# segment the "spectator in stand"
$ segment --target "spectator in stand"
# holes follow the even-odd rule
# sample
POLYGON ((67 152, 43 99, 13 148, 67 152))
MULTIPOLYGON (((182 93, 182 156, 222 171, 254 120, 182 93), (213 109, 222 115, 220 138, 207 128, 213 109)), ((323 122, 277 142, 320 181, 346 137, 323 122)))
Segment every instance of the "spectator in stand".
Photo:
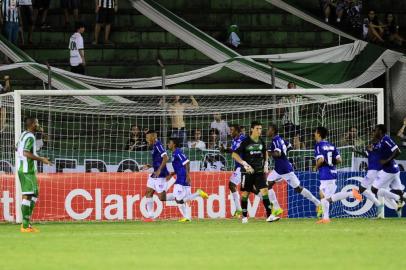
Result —
MULTIPOLYGON (((6 112, 6 107, 2 105, 2 102, 0 98, 0 132, 1 132, 5 129, 6 125, 6 116, 7 110, 6 112)), ((8 92, 12 91, 10 82, 10 78, 7 74, 5 77, 4 75, 4 88, 0 83, 0 94, 4 94, 8 92)))
POLYGON ((215 128, 211 128, 209 132, 208 142, 207 147, 207 149, 212 150, 220 150, 221 147, 220 146, 221 144, 219 138, 219 131, 216 129, 215 128))
POLYGON ((70 23, 69 21, 70 13, 68 12, 73 11, 73 18, 75 22, 78 21, 79 21, 79 14, 80 0, 61 0, 61 8, 63 8, 64 12, 64 16, 65 22, 64 22, 66 30, 67 29, 69 29, 70 23))
POLYGON ((71 37, 69 42, 70 60, 70 64, 71 72, 79 74, 85 74, 85 66, 86 64, 84 52, 84 44, 82 34, 84 33, 85 29, 84 23, 80 22, 76 22, 78 23, 75 23, 75 31, 76 31, 71 37))
POLYGON ((406 136, 405 132, 406 124, 406 116, 403 120, 403 124, 401 128, 399 130, 397 134, 397 135, 401 140, 401 146, 404 148, 406 148, 406 136))
POLYGON ((22 38, 21 42, 24 46, 24 30, 28 30, 28 44, 32 45, 33 41, 32 40, 33 31, 34 27, 33 18, 33 10, 32 1, 30 0, 19 0, 20 9, 22 25, 22 38))
POLYGON ((385 24, 384 33, 384 39, 389 42, 400 47, 401 46, 402 46, 405 41, 405 40, 399 33, 399 26, 393 13, 387 13, 385 19, 384 26, 385 24))
MULTIPOLYGON (((298 106, 295 104, 303 102, 301 96, 292 95, 288 97, 284 97, 280 100, 280 104, 284 104, 284 108, 278 109, 278 115, 282 115, 282 123, 284 127, 285 136, 286 136, 288 140, 292 140, 295 134, 300 135, 300 109, 304 110, 304 106, 298 106)), ((297 88, 294 82, 289 82, 287 86, 289 90, 297 88)))
POLYGON ((342 143, 343 146, 347 146, 362 147, 366 144, 365 143, 359 136, 358 130, 357 128, 352 126, 352 127, 349 128, 348 131, 344 136, 342 143))
MULTIPOLYGON (((18 2, 15 0, 2 0, 1 7, 0 22, 3 26, 3 33, 7 40, 11 42, 17 46, 18 35, 20 24, 21 23, 20 16, 20 11, 18 2)), ((6 56, 6 62, 9 62, 6 56)))
POLYGON ((128 139, 126 146, 126 149, 130 151, 143 151, 147 150, 147 143, 144 136, 143 137, 143 132, 141 132, 141 129, 136 125, 132 125, 130 133, 129 141, 128 139))
POLYGON ((202 133, 200 129, 194 129, 192 133, 193 138, 192 140, 188 142, 188 148, 193 149, 205 150, 206 148, 206 144, 202 141, 201 140, 202 133))
POLYGON ((220 113, 216 113, 215 115, 214 113, 214 120, 211 124, 210 127, 212 129, 217 129, 219 132, 219 141, 225 148, 227 145, 227 137, 230 133, 230 129, 227 122, 226 121, 221 119, 221 115, 220 113))
POLYGON ((118 0, 96 0, 96 19, 95 34, 95 38, 93 42, 93 45, 97 45, 98 43, 101 26, 104 25, 105 29, 104 44, 108 45, 112 45, 114 44, 110 41, 110 37, 111 25, 114 20, 114 16, 118 9, 118 0))
POLYGON ((343 0, 321 0, 321 5, 326 23, 328 23, 332 10, 334 10, 336 15, 336 22, 339 23, 340 23, 345 10, 345 1, 343 0))
POLYGON ((377 43, 384 43, 383 37, 384 31, 384 27, 376 15, 374 10, 370 10, 368 13, 368 17, 364 19, 363 30, 363 36, 366 40, 377 43))
POLYGON ((33 0, 33 18, 34 24, 39 25, 42 30, 43 30, 51 28, 51 26, 50 25, 46 23, 47 16, 50 4, 50 0, 33 0), (40 21, 39 17, 41 17, 40 21))
POLYGON ((358 36, 362 27, 362 19, 361 15, 362 5, 362 1, 360 0, 346 0, 346 5, 347 23, 349 27, 358 36))
POLYGON ((298 150, 305 149, 305 144, 301 139, 300 133, 297 131, 296 133, 295 131, 292 141, 292 146, 294 150, 298 150))

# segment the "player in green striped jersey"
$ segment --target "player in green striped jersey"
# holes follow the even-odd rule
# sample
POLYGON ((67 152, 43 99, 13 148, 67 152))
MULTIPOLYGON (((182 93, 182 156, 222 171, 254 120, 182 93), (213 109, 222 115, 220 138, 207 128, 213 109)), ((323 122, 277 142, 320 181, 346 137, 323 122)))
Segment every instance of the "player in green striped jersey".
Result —
POLYGON ((30 218, 33 212, 39 193, 36 173, 37 175, 37 160, 48 165, 53 165, 47 158, 38 156, 36 152, 36 145, 35 132, 39 130, 39 124, 38 119, 30 117, 25 120, 25 124, 26 130, 21 135, 17 144, 17 164, 18 176, 20 181, 22 193, 22 206, 21 206, 23 218, 23 222, 21 228, 21 232, 39 232, 38 230, 33 228, 30 223, 30 218))

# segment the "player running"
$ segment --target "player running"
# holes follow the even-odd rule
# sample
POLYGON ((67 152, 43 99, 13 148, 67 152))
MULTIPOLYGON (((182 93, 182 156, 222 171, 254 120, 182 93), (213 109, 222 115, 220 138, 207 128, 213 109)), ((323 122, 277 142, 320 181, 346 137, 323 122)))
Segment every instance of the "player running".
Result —
POLYGON ((268 149, 268 151, 273 158, 275 163, 274 170, 269 174, 267 178, 268 184, 268 192, 269 198, 273 206, 272 214, 269 219, 270 222, 277 221, 280 219, 280 215, 282 215, 283 211, 278 202, 273 187, 275 183, 283 180, 287 182, 295 191, 315 204, 318 217, 322 215, 322 210, 320 206, 320 202, 317 198, 313 196, 309 190, 301 186, 299 180, 294 172, 292 164, 289 161, 287 157, 288 146, 291 144, 285 142, 283 138, 278 135, 277 125, 270 125, 268 129, 268 135, 272 140, 272 141, 268 149))
POLYGON ((237 162, 242 165, 241 170, 242 177, 241 184, 242 197, 241 202, 243 218, 242 219, 242 223, 248 223, 247 211, 249 194, 258 190, 262 194, 264 207, 268 218, 271 216, 271 204, 268 195, 268 191, 266 183, 266 173, 268 173, 268 155, 265 143, 260 137, 262 132, 262 127, 261 123, 257 121, 253 121, 251 124, 251 135, 244 140, 237 149, 232 154, 232 158, 237 162))
MULTIPOLYGON (((241 164, 235 161, 235 169, 229 180, 229 187, 234 203, 236 211, 235 211, 233 216, 239 218, 242 214, 242 210, 240 200, 240 196, 237 187, 241 182, 241 164)), ((231 148, 223 150, 230 153, 232 153, 239 147, 241 143, 246 137, 245 135, 241 133, 241 126, 235 124, 230 126, 230 133, 233 139, 232 141, 231 148)))
POLYGON ((321 202, 323 213, 323 218, 316 223, 321 224, 325 224, 330 222, 329 213, 329 208, 331 203, 339 201, 349 197, 354 198, 359 201, 361 201, 362 197, 355 188, 351 191, 345 192, 343 191, 336 193, 337 185, 336 186, 337 174, 336 166, 342 162, 340 154, 336 147, 325 140, 328 135, 328 130, 324 127, 317 127, 314 134, 315 142, 316 140, 315 150, 316 168, 319 172, 321 202))
POLYGON ((166 178, 169 174, 166 165, 169 159, 166 151, 162 144, 157 138, 157 132, 154 130, 149 130, 146 134, 146 139, 147 143, 152 149, 152 166, 148 164, 143 166, 147 168, 153 167, 154 171, 149 177, 148 179, 146 191, 146 198, 147 218, 143 220, 146 222, 150 222, 154 221, 153 208, 154 203, 153 200, 153 194, 156 192, 158 196, 161 201, 171 201, 175 200, 175 196, 172 194, 166 194, 167 186, 166 178))
POLYGON ((16 146, 17 156, 17 161, 18 177, 20 181, 22 193, 22 206, 21 206, 23 222, 22 221, 21 232, 26 233, 39 232, 39 230, 31 226, 30 221, 35 205, 38 199, 39 193, 37 178, 37 160, 48 165, 53 165, 47 158, 38 156, 36 150, 36 139, 34 133, 39 131, 39 124, 38 119, 31 117, 25 120, 25 124, 26 130, 22 133, 16 146))
POLYGON ((397 210, 398 216, 401 216, 405 198, 404 187, 401 183, 400 176, 400 171, 395 159, 400 153, 399 147, 396 144, 387 134, 387 128, 381 124, 376 126, 374 133, 375 138, 379 141, 378 143, 380 163, 382 166, 382 170, 378 174, 377 179, 373 182, 371 190, 375 195, 387 198, 392 207, 397 210), (394 199, 397 203, 393 202, 394 199))
POLYGON ((183 217, 179 222, 191 222, 191 216, 185 203, 196 198, 200 196, 204 199, 208 199, 208 194, 199 188, 195 193, 191 194, 190 162, 179 146, 179 141, 175 138, 170 138, 168 144, 168 148, 173 152, 172 157, 172 164, 174 171, 167 175, 166 179, 169 180, 171 176, 176 175, 176 180, 173 193, 179 209, 183 217))

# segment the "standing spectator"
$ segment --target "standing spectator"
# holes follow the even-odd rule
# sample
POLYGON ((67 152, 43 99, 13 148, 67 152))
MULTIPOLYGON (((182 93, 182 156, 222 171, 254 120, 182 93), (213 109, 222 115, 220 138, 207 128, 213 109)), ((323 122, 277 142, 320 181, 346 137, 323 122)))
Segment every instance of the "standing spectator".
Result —
POLYGON ((364 19, 363 30, 363 36, 366 40, 377 43, 378 42, 384 43, 383 37, 384 31, 384 27, 376 15, 374 10, 370 10, 368 13, 368 17, 364 19))
MULTIPOLYGON (((300 136, 300 108, 297 104, 302 102, 303 100, 301 96, 292 95, 287 98, 283 97, 280 102, 280 103, 284 105, 284 109, 279 109, 278 115, 282 115, 282 123, 284 127, 285 136, 290 140, 296 135, 300 136)), ((290 89, 295 89, 296 87, 295 83, 289 82, 287 86, 289 90, 290 89)))
POLYGON ((352 126, 352 127, 349 128, 347 133, 345 134, 344 135, 342 145, 344 146, 348 146, 348 145, 356 147, 362 147, 366 144, 365 143, 359 136, 359 134, 357 128, 352 126))
POLYGON ((217 129, 219 132, 219 141, 225 148, 227 145, 227 137, 230 133, 230 129, 227 122, 226 121, 221 119, 221 114, 217 113, 215 114, 214 115, 214 121, 211 123, 210 128, 213 129, 217 129))
POLYGON ((196 149, 205 150, 206 148, 206 144, 202 141, 201 140, 201 135, 202 137, 201 130, 199 129, 194 129, 192 133, 193 138, 192 140, 188 142, 188 148, 192 149, 196 149))
POLYGON ((95 35, 95 39, 93 43, 93 45, 97 45, 98 43, 101 26, 104 25, 105 27, 105 31, 104 44, 110 45, 114 44, 110 41, 110 37, 111 25, 114 20, 114 16, 118 9, 118 0, 96 0, 96 18, 95 35))
MULTIPOLYGON (((7 114, 6 107, 2 105, 2 102, 0 98, 0 132, 4 130, 6 126, 6 119, 7 121, 6 114, 7 114)), ((4 94, 11 91, 10 77, 7 74, 4 78, 5 83, 4 84, 4 88, 0 83, 0 94, 4 94)))
POLYGON ((130 136, 127 142, 126 149, 130 151, 143 151, 147 150, 147 143, 140 128, 136 125, 132 125, 130 133, 130 136))
MULTIPOLYGON (((180 103, 180 96, 175 96, 172 102, 168 104, 168 112, 170 116, 171 120, 171 128, 169 131, 168 136, 172 138, 177 138, 180 144, 180 147, 186 147, 187 143, 187 139, 186 126, 184 119, 184 111, 187 109, 196 109, 199 107, 198 103, 193 96, 190 96, 191 103, 180 103)), ((161 98, 159 105, 166 106, 166 105, 161 98)))
POLYGON ((33 0, 33 20, 35 24, 40 26, 41 29, 49 29, 50 27, 50 25, 46 23, 47 16, 50 4, 50 0, 33 0), (41 19, 40 20, 37 18, 41 17, 41 19))
POLYGON ((65 28, 68 29, 69 29, 70 24, 69 22, 69 18, 70 14, 68 13, 72 10, 73 11, 73 15, 74 21, 79 21, 79 14, 80 0, 61 0, 61 8, 65 9, 64 10, 65 28))
POLYGON ((406 148, 406 137, 405 133, 406 123, 406 116, 403 120, 403 124, 401 128, 399 130, 397 134, 397 135, 401 140, 401 146, 405 148, 406 148))
POLYGON ((32 44, 33 43, 32 38, 34 25, 33 20, 33 10, 32 1, 30 0, 19 0, 20 9, 22 25, 22 44, 24 44, 24 30, 28 30, 28 44, 32 44))
POLYGON ((213 128, 211 130, 210 128, 208 140, 207 149, 212 150, 220 150, 221 148, 220 146, 221 144, 219 140, 219 132, 217 129, 213 128))
POLYGON ((384 26, 385 24, 384 33, 384 39, 395 45, 400 46, 405 42, 405 40, 399 33, 399 26, 397 23, 395 16, 391 13, 387 13, 385 19, 384 26))
POLYGON ((341 22, 341 19, 344 13, 345 8, 345 4, 344 0, 321 0, 321 5, 326 23, 330 22, 329 21, 330 15, 333 9, 334 11, 335 9, 336 17, 336 22, 339 23, 341 22))
POLYGON ((84 53, 84 44, 82 35, 85 31, 85 27, 83 23, 82 22, 79 22, 75 23, 75 31, 76 31, 71 37, 69 42, 70 58, 70 62, 71 72, 85 75, 85 67, 86 63, 84 53))
MULTIPOLYGON (((20 11, 18 2, 15 0, 2 0, 1 7, 0 23, 3 24, 3 32, 8 41, 9 41, 14 44, 17 45, 18 34, 19 30, 20 22, 20 11)), ((8 58, 7 61, 5 62, 8 62, 8 58)))

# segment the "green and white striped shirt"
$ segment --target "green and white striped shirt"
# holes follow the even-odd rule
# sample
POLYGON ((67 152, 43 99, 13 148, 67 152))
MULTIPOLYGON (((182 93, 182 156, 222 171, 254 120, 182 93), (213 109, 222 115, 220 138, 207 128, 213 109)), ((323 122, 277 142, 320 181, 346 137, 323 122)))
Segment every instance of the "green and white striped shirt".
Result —
POLYGON ((34 134, 28 131, 25 131, 21 134, 17 147, 18 171, 24 173, 36 173, 37 171, 37 161, 30 159, 25 156, 24 155, 24 151, 28 151, 34 154, 35 155, 37 155, 36 150, 36 140, 34 134))

